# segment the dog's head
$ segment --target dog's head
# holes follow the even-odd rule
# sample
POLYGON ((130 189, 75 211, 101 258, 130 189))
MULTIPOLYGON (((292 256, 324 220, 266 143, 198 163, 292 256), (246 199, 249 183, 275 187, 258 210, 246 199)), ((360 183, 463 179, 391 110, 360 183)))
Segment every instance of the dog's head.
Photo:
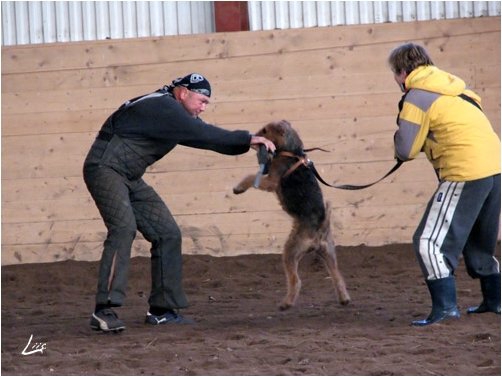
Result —
POLYGON ((285 120, 283 120, 276 122, 271 122, 264 126, 256 135, 265 137, 274 143, 278 151, 287 151, 292 152, 296 154, 301 154, 303 151, 303 143, 300 138, 297 132, 294 130, 289 122, 285 120))

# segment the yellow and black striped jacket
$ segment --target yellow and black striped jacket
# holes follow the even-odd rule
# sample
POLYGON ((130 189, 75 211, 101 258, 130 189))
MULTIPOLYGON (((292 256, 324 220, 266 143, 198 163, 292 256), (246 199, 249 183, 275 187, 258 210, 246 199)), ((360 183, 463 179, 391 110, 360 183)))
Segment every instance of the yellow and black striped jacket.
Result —
POLYGON ((436 171, 440 180, 453 181, 469 181, 484 178, 501 172, 500 140, 484 113, 474 105, 458 96, 463 93, 468 96, 481 106, 481 99, 476 93, 467 89, 463 80, 434 66, 421 66, 412 71, 406 79, 405 85, 407 91, 398 118, 398 131, 394 134, 395 153, 398 158, 405 161, 415 158, 420 151, 424 152, 436 171))

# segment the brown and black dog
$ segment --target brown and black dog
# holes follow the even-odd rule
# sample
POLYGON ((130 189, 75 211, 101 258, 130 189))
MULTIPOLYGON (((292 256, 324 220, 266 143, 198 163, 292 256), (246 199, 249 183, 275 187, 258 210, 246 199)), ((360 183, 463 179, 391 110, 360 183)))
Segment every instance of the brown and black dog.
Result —
MULTIPOLYGON (((287 294, 279 307, 283 311, 294 305, 299 294, 301 286, 301 281, 298 275, 298 263, 307 252, 316 252, 324 261, 332 279, 340 303, 346 306, 350 301, 350 297, 347 292, 344 280, 338 269, 335 251, 335 246, 330 223, 331 207, 329 202, 324 202, 323 195, 319 184, 312 170, 308 167, 303 144, 298 134, 291 126, 289 122, 283 120, 278 122, 271 122, 261 129, 256 135, 266 137, 276 145, 277 151, 270 164, 268 175, 263 176, 258 188, 265 191, 276 193, 282 207, 294 220, 292 230, 284 246, 282 258, 287 280, 287 294)), ((255 175, 248 175, 232 190, 236 194, 240 194, 252 187, 255 179, 255 175)))

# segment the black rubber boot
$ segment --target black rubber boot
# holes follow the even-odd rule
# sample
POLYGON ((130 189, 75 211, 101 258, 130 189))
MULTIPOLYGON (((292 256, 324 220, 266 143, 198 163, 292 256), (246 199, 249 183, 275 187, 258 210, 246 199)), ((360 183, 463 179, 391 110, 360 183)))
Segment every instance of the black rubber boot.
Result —
POLYGON ((501 303, 501 282, 500 273, 494 274, 483 277, 480 278, 481 289, 483 296, 483 300, 480 305, 476 307, 472 307, 468 308, 467 313, 470 314, 490 312, 500 314, 501 312, 500 301, 501 303))
POLYGON ((432 311, 426 319, 411 322, 413 326, 426 326, 443 320, 452 318, 457 319, 461 316, 457 306, 456 297, 456 291, 455 278, 452 276, 449 277, 435 280, 427 280, 426 282, 430 292, 432 301, 432 311))

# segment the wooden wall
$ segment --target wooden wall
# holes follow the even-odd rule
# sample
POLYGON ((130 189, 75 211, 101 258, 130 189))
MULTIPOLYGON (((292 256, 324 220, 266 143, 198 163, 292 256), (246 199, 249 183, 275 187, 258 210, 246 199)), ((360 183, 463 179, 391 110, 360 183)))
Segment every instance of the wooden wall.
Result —
MULTIPOLYGON (((202 118, 226 128, 256 130, 270 120, 288 119, 299 131, 307 147, 317 146, 329 149, 331 153, 311 152, 310 157, 327 180, 339 183, 363 184, 381 177, 393 164, 392 139, 398 102, 401 95, 386 64, 389 51, 398 44, 410 40, 424 43, 438 66, 460 76, 483 97, 485 110, 500 135, 500 17, 456 20, 233 33, 8 47, 2 48, 2 264, 99 259, 106 230, 86 189, 81 174, 84 157, 104 119, 126 99, 152 91, 176 77, 194 71, 207 75, 213 86, 212 104, 202 118)), ((279 252, 290 228, 290 220, 282 211, 273 195, 254 190, 239 196, 232 195, 232 187, 243 175, 257 172, 256 158, 253 152, 237 157, 224 156, 211 152, 179 147, 151 168, 144 177, 164 198, 182 229, 184 253, 227 255, 279 252)), ((347 191, 324 188, 325 196, 332 201, 334 232, 339 245, 409 243, 427 201, 436 185, 434 173, 423 155, 378 185, 361 191, 347 191)), ((138 235, 133 247, 133 255, 149 255, 149 244, 138 235)))

